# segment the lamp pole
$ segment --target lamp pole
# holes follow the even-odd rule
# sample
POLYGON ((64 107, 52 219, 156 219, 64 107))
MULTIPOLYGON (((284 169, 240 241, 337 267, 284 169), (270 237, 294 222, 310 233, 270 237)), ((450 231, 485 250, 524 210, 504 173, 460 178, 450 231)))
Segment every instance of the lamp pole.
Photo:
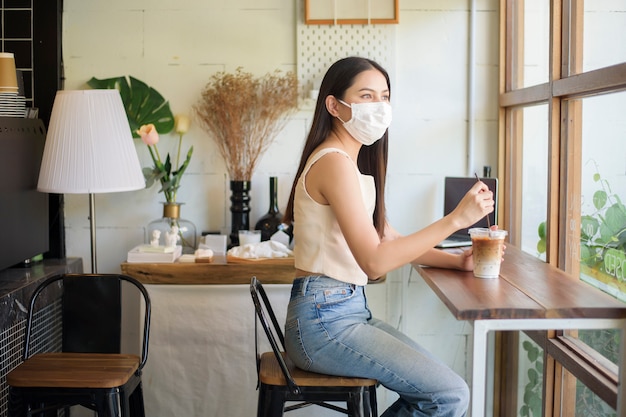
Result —
POLYGON ((89 193, 89 217, 90 225, 91 247, 91 270, 92 274, 97 273, 96 238, 95 210, 95 193, 89 193))

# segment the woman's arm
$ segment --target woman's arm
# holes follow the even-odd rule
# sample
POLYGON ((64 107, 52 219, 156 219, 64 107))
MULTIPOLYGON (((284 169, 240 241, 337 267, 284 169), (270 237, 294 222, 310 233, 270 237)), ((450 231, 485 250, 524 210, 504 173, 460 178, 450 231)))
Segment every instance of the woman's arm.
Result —
POLYGON ((327 204, 331 206, 350 249, 359 265, 370 278, 377 277, 408 263, 419 260, 424 256, 437 265, 455 267, 462 267, 461 262, 454 266, 455 262, 451 254, 435 254, 433 247, 447 236, 459 229, 473 224, 485 215, 493 210, 492 194, 484 183, 478 182, 467 194, 456 209, 450 214, 419 231, 406 236, 395 235, 381 240, 372 223, 372 220, 363 203, 358 176, 355 172, 353 162, 345 156, 338 153, 332 153, 323 157, 312 166, 306 177, 307 190, 314 200, 321 204, 327 204))
MULTIPOLYGON (((472 250, 471 247, 466 249, 457 248, 452 250, 444 250, 432 248, 428 250, 423 254, 412 261, 411 264, 425 265, 435 267, 455 269, 469 271, 473 270, 473 265, 472 250)), ((385 235, 383 240, 392 240, 401 236, 391 225, 387 223, 385 229, 385 235)))

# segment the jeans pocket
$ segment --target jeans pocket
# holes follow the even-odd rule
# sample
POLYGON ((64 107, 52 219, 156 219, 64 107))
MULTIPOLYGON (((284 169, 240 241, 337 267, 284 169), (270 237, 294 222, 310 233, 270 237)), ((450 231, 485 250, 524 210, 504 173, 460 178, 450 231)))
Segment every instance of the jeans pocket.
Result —
POLYGON ((285 347, 290 359, 293 361, 295 365, 302 369, 307 370, 310 368, 312 361, 307 353, 303 343, 299 319, 294 319, 286 322, 285 327, 285 347))
POLYGON ((327 289, 322 293, 318 294, 316 306, 318 320, 325 330, 326 333, 334 337, 346 327, 355 321, 362 322, 362 317, 367 311, 362 291, 359 291, 357 286, 351 285, 332 289, 327 289))
POLYGON ((357 294, 355 285, 347 285, 343 286, 334 288, 329 288, 325 289, 318 294, 319 298, 317 304, 318 308, 322 309, 326 307, 331 307, 337 304, 347 301, 351 299, 357 294))

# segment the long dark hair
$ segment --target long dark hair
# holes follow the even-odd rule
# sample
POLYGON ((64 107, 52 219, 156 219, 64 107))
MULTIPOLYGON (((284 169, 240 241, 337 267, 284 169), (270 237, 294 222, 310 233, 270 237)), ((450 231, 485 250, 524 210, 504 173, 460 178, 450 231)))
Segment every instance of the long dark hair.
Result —
MULTIPOLYGON (((340 60, 331 65, 324 77, 321 84, 311 127, 302 154, 299 166, 292 186, 290 195, 283 221, 287 224, 293 223, 294 198, 296 185, 303 171, 307 161, 313 152, 328 136, 332 130, 333 117, 328 113, 325 103, 326 97, 330 95, 342 100, 347 89, 353 85, 355 77, 362 72, 367 70, 376 69, 384 75, 390 94, 391 88, 388 73, 379 64, 372 60, 359 57, 349 57, 340 60)), ((373 223, 379 235, 383 236, 386 217, 385 200, 384 194, 388 154, 388 134, 387 130, 380 140, 369 146, 362 146, 359 153, 357 163, 360 171, 364 174, 373 176, 376 189, 376 203, 373 218, 373 223)))

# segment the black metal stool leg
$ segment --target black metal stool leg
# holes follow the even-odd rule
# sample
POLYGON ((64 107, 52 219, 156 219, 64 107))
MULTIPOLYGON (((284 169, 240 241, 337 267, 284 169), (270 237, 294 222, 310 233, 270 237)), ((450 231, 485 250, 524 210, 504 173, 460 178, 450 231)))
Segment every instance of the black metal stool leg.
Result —
POLYGON ((145 417, 145 409, 144 405, 143 396, 142 384, 140 382, 134 391, 129 398, 130 416, 135 417, 145 417))
POLYGON ((9 387, 8 409, 7 414, 8 417, 24 417, 26 414, 25 404, 24 399, 22 395, 19 390, 13 387, 9 387))
POLYGON ((377 403, 377 399, 376 386, 374 385, 369 388, 369 393, 370 409, 372 417, 378 417, 377 403))
POLYGON ((350 393, 348 398, 347 405, 348 415, 352 417, 370 417, 369 408, 369 399, 365 398, 370 392, 363 390, 359 392, 354 392, 350 393))
POLYGON ((120 399, 119 392, 111 392, 106 395, 104 399, 100 402, 98 410, 98 417, 123 417, 122 410, 122 405, 120 399))
POLYGON ((257 416, 258 417, 269 417, 267 408, 268 398, 268 393, 265 385, 261 384, 260 385, 258 392, 257 416))
POLYGON ((266 404, 267 414, 268 417, 282 417, 284 413, 284 408, 286 400, 285 393, 281 390, 271 390, 269 394, 269 404, 266 404))

